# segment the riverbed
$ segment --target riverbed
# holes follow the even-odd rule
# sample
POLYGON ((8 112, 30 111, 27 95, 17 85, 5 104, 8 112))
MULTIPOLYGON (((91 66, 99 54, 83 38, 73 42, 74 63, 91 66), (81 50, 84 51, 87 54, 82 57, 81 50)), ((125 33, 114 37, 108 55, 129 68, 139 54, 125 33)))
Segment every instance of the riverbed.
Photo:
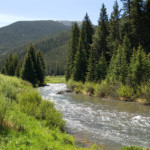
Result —
POLYGON ((116 100, 101 98, 92 97, 80 94, 68 93, 58 94, 59 91, 65 91, 67 88, 66 84, 61 83, 59 84, 49 84, 49 86, 42 87, 38 88, 38 90, 44 99, 49 99, 55 103, 55 107, 63 114, 63 117, 66 121, 66 132, 72 135, 77 139, 81 139, 90 143, 94 143, 94 142, 98 145, 102 145, 106 149, 111 149, 113 150, 118 149, 126 145, 133 145, 146 147, 150 147, 150 106, 146 106, 135 103, 129 102, 125 102, 116 100))

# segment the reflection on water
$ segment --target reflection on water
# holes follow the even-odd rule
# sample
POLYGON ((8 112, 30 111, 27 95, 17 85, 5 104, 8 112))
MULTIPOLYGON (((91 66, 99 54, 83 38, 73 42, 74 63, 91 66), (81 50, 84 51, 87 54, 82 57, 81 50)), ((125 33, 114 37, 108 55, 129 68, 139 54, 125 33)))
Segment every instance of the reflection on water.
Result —
POLYGON ((150 107, 148 106, 140 105, 135 103, 131 103, 114 100, 108 99, 102 99, 93 97, 85 96, 84 95, 71 93, 57 94, 58 91, 65 90, 67 88, 65 84, 49 84, 49 86, 39 88, 38 90, 44 98, 49 99, 55 103, 57 109, 58 109, 63 113, 63 117, 66 121, 66 126, 67 132, 75 136, 76 138, 85 139, 88 141, 96 142, 99 145, 104 145, 104 147, 112 147, 109 149, 114 149, 122 147, 125 145, 134 145, 147 147, 150 146, 150 107))

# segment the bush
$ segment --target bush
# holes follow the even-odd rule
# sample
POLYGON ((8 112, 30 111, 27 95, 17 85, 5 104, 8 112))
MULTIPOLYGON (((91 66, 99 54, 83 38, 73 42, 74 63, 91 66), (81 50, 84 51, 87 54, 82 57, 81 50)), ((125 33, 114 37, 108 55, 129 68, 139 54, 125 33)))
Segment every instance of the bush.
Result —
POLYGON ((84 84, 85 88, 85 92, 91 95, 94 95, 96 87, 96 84, 95 83, 91 83, 87 82, 84 84))
POLYGON ((118 96, 121 97, 125 98, 127 100, 133 100, 135 97, 134 89, 131 87, 127 85, 121 85, 121 89, 120 87, 117 91, 118 96))
POLYGON ((142 83, 140 91, 140 96, 148 101, 149 104, 150 102, 150 81, 146 82, 148 83, 142 83))
POLYGON ((47 126, 49 126, 51 128, 58 128, 62 130, 64 130, 65 122, 66 121, 62 120, 62 116, 61 113, 54 108, 54 104, 48 101, 44 100, 44 102, 43 100, 39 107, 37 118, 42 119, 40 120, 45 120, 46 127, 47 126))

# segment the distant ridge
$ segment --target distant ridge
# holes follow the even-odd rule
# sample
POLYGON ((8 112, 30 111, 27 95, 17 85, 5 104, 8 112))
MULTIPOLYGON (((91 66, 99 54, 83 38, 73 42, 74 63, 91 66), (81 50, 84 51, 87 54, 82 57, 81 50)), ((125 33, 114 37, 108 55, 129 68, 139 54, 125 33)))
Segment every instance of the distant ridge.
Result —
POLYGON ((4 52, 9 51, 14 48, 25 43, 32 42, 30 41, 36 40, 43 37, 52 35, 53 34, 61 31, 68 30, 66 31, 70 30, 71 26, 65 25, 62 23, 58 21, 55 21, 50 20, 46 21, 22 21, 16 22, 12 24, 5 27, 0 28, 0 52, 4 52))

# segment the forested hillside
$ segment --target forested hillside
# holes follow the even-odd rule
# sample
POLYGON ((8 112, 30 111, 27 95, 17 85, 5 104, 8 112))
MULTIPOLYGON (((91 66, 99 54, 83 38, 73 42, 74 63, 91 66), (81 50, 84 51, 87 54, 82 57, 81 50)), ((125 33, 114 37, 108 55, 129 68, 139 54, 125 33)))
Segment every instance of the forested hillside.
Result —
POLYGON ((14 23, 8 26, 1 28, 0 29, 0 52, 9 51, 14 48, 19 46, 20 45, 31 42, 31 41, 45 37, 53 34, 57 32, 66 30, 70 30, 71 27, 69 26, 67 26, 57 21, 20 21, 15 23, 14 23))
MULTIPOLYGON (((34 47, 38 50, 39 50, 44 54, 46 66, 46 74, 53 75, 60 75, 64 74, 65 66, 67 58, 68 43, 70 36, 70 31, 63 31, 54 34, 50 36, 46 36, 46 37, 33 41, 34 47)), ((23 59, 26 53, 26 51, 28 47, 29 43, 28 43, 17 47, 10 51, 6 53, 7 54, 1 56, 1 62, 0 66, 1 68, 9 54, 10 53, 14 54, 17 53, 19 58, 21 61, 22 64, 23 60, 23 59)))

